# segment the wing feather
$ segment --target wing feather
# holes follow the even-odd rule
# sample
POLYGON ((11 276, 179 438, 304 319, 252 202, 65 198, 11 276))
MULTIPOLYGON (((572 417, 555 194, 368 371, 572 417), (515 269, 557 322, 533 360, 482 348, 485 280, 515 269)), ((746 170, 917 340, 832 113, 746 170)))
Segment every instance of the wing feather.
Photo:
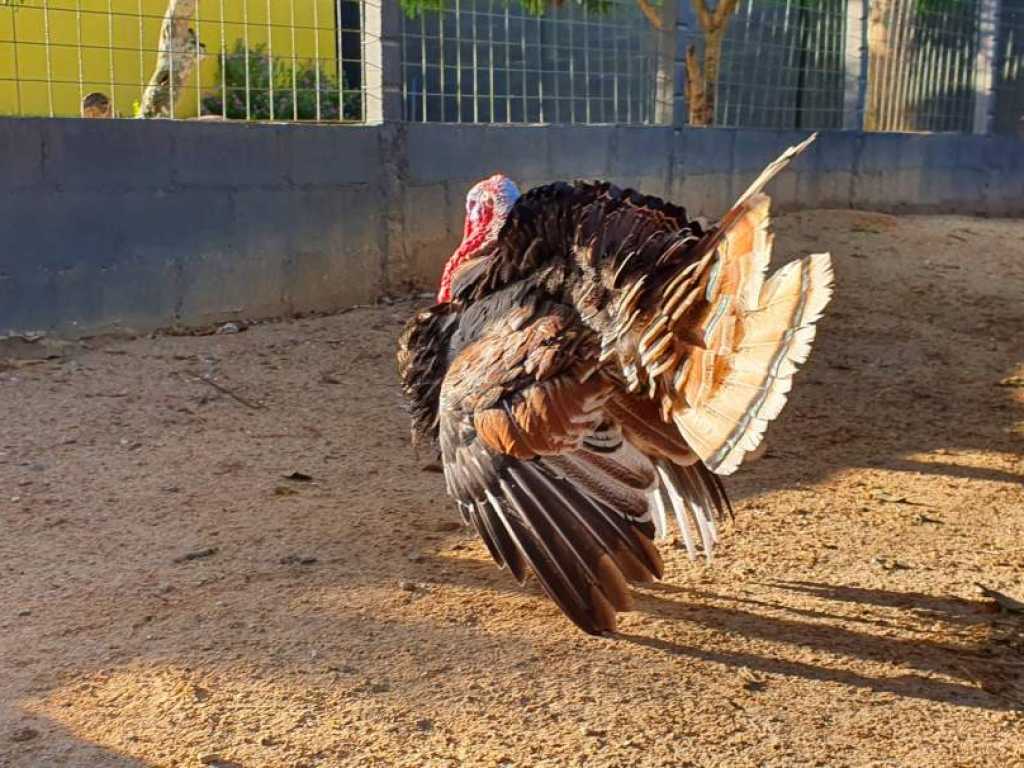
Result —
MULTIPOLYGON (((599 634, 615 630, 615 612, 632 606, 627 583, 660 578, 663 565, 651 539, 655 533, 648 509, 648 494, 657 477, 650 459, 627 443, 602 408, 616 385, 601 375, 583 376, 579 363, 581 343, 569 313, 548 305, 537 307, 533 317, 496 325, 457 354, 446 374, 440 397, 440 441, 449 490, 464 508, 497 564, 508 567, 520 582, 532 570, 546 593, 583 630, 599 634)), ((596 337, 591 335, 590 355, 597 354, 596 337)))

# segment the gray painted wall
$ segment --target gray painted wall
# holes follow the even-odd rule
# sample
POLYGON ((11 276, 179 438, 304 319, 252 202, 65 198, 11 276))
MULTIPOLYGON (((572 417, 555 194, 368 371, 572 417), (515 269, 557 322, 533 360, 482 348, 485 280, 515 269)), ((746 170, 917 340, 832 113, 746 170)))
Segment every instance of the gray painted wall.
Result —
MULTIPOLYGON (((591 126, 523 127, 423 124, 362 127, 0 118, 0 334, 40 329, 78 335, 117 328, 135 330, 336 309, 414 287, 434 286, 442 264, 462 234, 463 195, 475 181, 500 169, 526 187, 560 178, 602 177, 680 202, 694 214, 719 216, 769 160, 805 135, 796 132, 591 126)), ((995 136, 828 133, 770 187, 777 207, 853 207, 893 211, 948 211, 994 215, 1024 215, 1024 142, 995 136)))

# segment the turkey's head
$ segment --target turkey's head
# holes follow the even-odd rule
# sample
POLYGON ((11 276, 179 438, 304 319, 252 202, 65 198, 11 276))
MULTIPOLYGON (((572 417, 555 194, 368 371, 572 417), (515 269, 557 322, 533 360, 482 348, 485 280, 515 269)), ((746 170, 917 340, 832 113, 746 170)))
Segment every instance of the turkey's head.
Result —
POLYGON ((466 196, 466 214, 463 240, 445 266, 437 298, 438 303, 444 303, 451 300, 452 281, 455 273, 462 264, 474 258, 477 253, 496 239, 520 193, 515 184, 507 176, 496 174, 473 186, 466 196))

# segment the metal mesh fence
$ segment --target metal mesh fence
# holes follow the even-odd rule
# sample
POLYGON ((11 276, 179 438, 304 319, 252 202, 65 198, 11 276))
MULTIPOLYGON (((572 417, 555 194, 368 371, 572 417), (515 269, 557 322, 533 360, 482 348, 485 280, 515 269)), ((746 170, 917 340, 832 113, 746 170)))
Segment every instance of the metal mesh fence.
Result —
MULTIPOLYGON (((721 55, 721 73, 715 89, 714 123, 721 126, 823 129, 849 126, 850 91, 863 87, 866 95, 857 124, 871 131, 971 131, 974 127, 981 47, 981 9, 978 0, 873 0, 869 3, 852 5, 846 0, 745 0, 728 20, 721 55)), ((706 51, 709 36, 697 25, 688 29, 686 42, 706 51)))
POLYGON ((364 108, 361 0, 188 0, 174 4, 183 15, 180 36, 162 34, 169 0, 8 0, 13 4, 0 8, 0 114, 56 116, 129 117, 148 107, 147 88, 154 79, 158 117, 211 117, 224 119, 358 121, 364 108))
POLYGON ((969 131, 973 128, 977 84, 976 80, 980 38, 978 4, 972 0, 874 0, 871 7, 872 28, 877 34, 869 50, 868 90, 864 125, 868 130, 890 131, 969 131))
POLYGON ((398 0, 0 0, 0 115, 159 116, 181 118, 336 121, 389 120, 496 123, 665 123, 793 129, 863 128, 880 131, 993 131, 1005 134, 1024 134, 1024 0, 547 0, 405 0, 401 13, 398 0), (703 88, 704 112, 694 112, 696 87, 703 88), (176 9, 178 21, 166 33, 169 9, 176 9), (655 17, 666 23, 669 33, 658 33, 655 17))
POLYGON ((652 120, 654 92, 654 58, 650 31, 634 0, 610 0, 594 11, 586 4, 564 3, 540 15, 529 13, 520 5, 499 0, 452 0, 443 10, 423 12, 413 17, 404 17, 401 24, 403 112, 408 121, 530 123, 646 123, 652 120))
MULTIPOLYGON (((843 123, 847 0, 744 0, 728 20, 722 47, 721 69, 714 100, 714 124, 726 126, 814 129, 841 128, 843 123)), ((684 45, 693 45, 702 52, 707 40, 697 25, 690 25, 684 37, 684 45)))
POLYGON ((993 84, 995 103, 992 128, 996 133, 1014 135, 1024 138, 1024 0, 1003 0, 999 20, 995 59, 995 80, 993 84))

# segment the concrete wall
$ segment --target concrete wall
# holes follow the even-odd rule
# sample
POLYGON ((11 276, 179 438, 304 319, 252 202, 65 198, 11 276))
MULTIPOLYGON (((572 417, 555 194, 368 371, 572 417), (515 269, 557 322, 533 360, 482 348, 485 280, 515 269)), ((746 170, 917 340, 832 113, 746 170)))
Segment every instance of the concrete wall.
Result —
MULTIPOLYGON (((643 127, 556 126, 539 128, 421 125, 405 126, 406 164, 402 186, 406 265, 401 274, 432 285, 444 259, 458 243, 462 230, 464 194, 474 182, 500 169, 526 188, 555 179, 603 178, 684 204, 690 214, 718 217, 778 153, 806 137, 807 132, 728 129, 682 129, 643 127)), ((820 133, 817 141, 768 187, 776 210, 804 208, 859 208, 895 212, 951 212, 984 215, 1024 215, 1024 142, 1006 138, 964 135, 870 134, 837 131, 820 133)))
POLYGON ((381 288, 383 192, 377 129, 204 123, 25 119, 0 121, 0 335, 13 329, 87 331, 117 326, 138 329, 337 307, 366 300, 381 288))
MULTIPOLYGON (((718 216, 777 153, 804 136, 793 132, 620 127, 520 127, 423 124, 356 127, 120 121, 0 119, 0 334, 31 330, 84 333, 121 328, 133 330, 334 309, 412 287, 434 286, 441 266, 461 235, 464 192, 477 180, 500 169, 526 187, 560 178, 604 177, 682 202, 694 214, 718 216)), ((984 136, 872 134, 828 132, 770 188, 778 207, 854 207, 893 211, 947 211, 993 215, 1024 215, 1024 141, 984 136)))

